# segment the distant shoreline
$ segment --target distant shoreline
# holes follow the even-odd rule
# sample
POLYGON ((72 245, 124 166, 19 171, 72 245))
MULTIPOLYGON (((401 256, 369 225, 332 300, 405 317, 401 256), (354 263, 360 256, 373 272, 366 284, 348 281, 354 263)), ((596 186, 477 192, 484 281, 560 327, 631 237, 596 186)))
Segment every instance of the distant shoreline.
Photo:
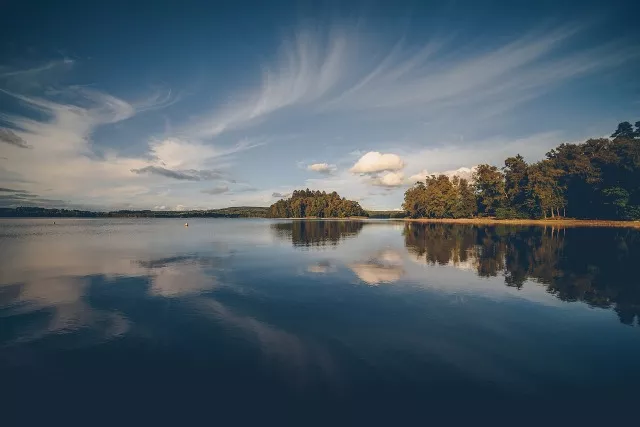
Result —
POLYGON ((431 218, 405 218, 401 221, 424 223, 441 223, 460 224, 483 225, 519 225, 546 226, 577 227, 615 227, 640 228, 640 221, 596 220, 564 219, 505 219, 483 218, 462 218, 458 219, 444 218, 439 219, 431 218))
POLYGON ((488 226, 495 225, 561 227, 599 227, 640 228, 640 221, 604 220, 560 219, 506 219, 484 218, 400 218, 342 217, 330 217, 326 218, 318 217, 291 217, 273 218, 242 216, 219 216, 189 215, 185 212, 179 215, 171 216, 96 216, 2 216, 0 219, 120 219, 247 219, 285 220, 290 221, 365 221, 378 222, 395 221, 419 223, 484 225, 488 226))

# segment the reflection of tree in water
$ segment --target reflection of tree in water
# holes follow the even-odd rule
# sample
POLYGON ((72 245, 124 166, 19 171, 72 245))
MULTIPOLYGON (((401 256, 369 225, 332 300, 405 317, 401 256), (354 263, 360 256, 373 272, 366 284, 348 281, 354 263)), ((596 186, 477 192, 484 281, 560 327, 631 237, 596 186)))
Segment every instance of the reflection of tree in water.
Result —
POLYGON ((270 225, 277 237, 287 240, 291 240, 294 246, 323 246, 330 245, 335 246, 343 239, 356 236, 360 232, 363 227, 364 223, 359 221, 303 221, 281 222, 270 225))
POLYGON ((405 244, 409 251, 430 264, 453 265, 463 264, 472 266, 480 277, 504 275, 506 285, 521 288, 526 280, 534 280, 546 285, 547 291, 564 301, 581 301, 595 307, 614 308, 623 324, 633 324, 636 316, 640 325, 640 280, 638 280, 636 260, 640 260, 640 232, 632 229, 592 228, 570 228, 564 229, 536 227, 480 227, 465 225, 439 224, 406 224, 404 232, 405 244))

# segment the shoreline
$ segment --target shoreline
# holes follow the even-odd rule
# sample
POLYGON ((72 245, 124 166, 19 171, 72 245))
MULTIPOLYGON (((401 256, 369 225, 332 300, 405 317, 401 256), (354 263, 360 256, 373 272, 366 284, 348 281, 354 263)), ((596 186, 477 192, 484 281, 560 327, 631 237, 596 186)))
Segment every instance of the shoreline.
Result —
POLYGON ((52 220, 77 219, 91 220, 100 219, 213 219, 245 219, 291 221, 338 221, 393 222, 448 224, 496 226, 497 225, 517 226, 570 227, 635 228, 640 229, 640 221, 593 220, 571 219, 506 219, 484 218, 461 218, 457 219, 447 218, 374 218, 362 217, 324 218, 316 217, 292 218, 234 217, 177 216, 173 217, 128 217, 124 216, 104 217, 56 217, 52 216, 30 217, 11 217, 7 216, 0 219, 48 219, 52 220))
POLYGON ((608 227, 631 228, 640 228, 640 221, 593 220, 571 219, 505 219, 483 218, 462 218, 458 219, 444 218, 439 219, 433 218, 405 218, 399 220, 408 222, 429 223, 469 224, 470 225, 504 225, 527 226, 576 227, 608 227))

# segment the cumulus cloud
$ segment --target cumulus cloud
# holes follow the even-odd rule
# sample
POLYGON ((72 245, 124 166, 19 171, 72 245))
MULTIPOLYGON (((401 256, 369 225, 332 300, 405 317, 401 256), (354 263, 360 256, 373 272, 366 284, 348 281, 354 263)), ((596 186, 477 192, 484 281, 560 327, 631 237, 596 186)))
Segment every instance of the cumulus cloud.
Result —
POLYGON ((31 148, 31 146, 21 137, 15 134, 12 130, 5 128, 0 128, 0 142, 1 142, 22 148, 31 148))
POLYGON ((388 172, 384 173, 377 177, 373 178, 372 183, 377 186, 386 187, 398 187, 403 185, 405 181, 404 180, 404 175, 402 171, 397 172, 388 172))
POLYGON ((398 155, 389 153, 390 154, 384 154, 372 151, 365 154, 358 160, 350 170, 353 173, 366 174, 387 171, 397 171, 403 169, 405 165, 402 159, 398 155))
POLYGON ((217 195, 225 193, 229 191, 229 187, 225 185, 221 185, 210 189, 202 190, 201 192, 205 194, 213 195, 217 195))
POLYGON ((335 171, 336 167, 335 165, 331 165, 327 163, 314 163, 316 164, 311 164, 307 166, 307 170, 325 174, 329 174, 335 171))

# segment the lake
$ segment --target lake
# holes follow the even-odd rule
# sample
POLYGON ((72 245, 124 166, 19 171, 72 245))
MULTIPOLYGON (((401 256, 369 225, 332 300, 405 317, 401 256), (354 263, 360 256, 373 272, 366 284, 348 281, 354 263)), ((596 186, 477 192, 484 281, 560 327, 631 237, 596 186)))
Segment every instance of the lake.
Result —
POLYGON ((84 424, 107 420, 221 425, 277 419, 299 425, 384 423, 425 424, 432 420, 476 420, 479 415, 517 420, 563 413, 572 420, 611 419, 631 411, 640 396, 640 231, 631 229, 524 227, 483 227, 379 221, 297 221, 250 219, 190 219, 188 228, 181 219, 13 219, 0 221, 0 376, 3 393, 0 420, 8 426, 63 419, 84 424))

